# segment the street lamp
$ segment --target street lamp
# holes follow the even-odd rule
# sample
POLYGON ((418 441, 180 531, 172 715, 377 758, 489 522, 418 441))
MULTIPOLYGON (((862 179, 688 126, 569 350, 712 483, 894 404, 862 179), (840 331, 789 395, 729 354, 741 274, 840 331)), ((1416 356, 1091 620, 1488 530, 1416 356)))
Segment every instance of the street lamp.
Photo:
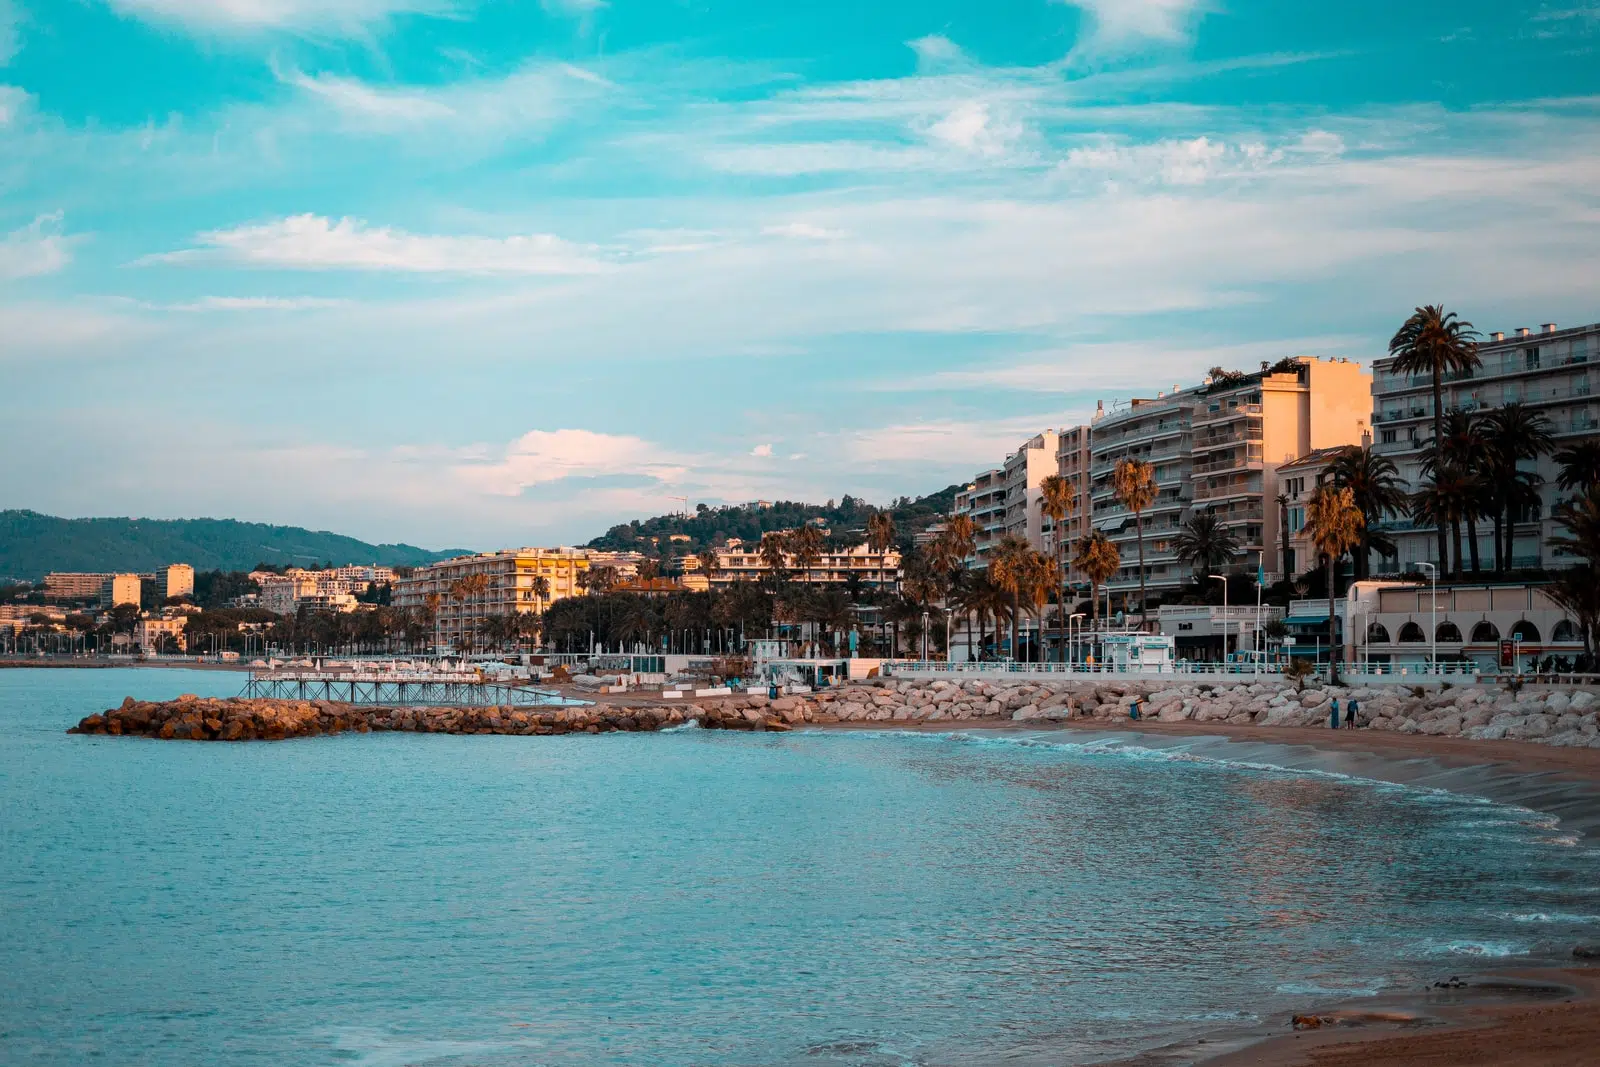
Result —
POLYGON ((1432 584, 1430 597, 1432 613, 1431 634, 1430 673, 1437 672, 1437 568, 1434 564, 1424 561, 1419 561, 1418 566, 1425 568, 1429 571, 1432 584))
MULTIPOLYGON (((1076 640, 1074 637, 1074 621, 1085 618, 1085 613, 1078 612, 1070 615, 1068 620, 1069 646, 1068 654, 1070 663, 1075 665, 1075 658, 1076 640)), ((1078 632, 1081 633, 1081 625, 1080 623, 1078 632)))
POLYGON ((1211 574, 1207 577, 1219 580, 1222 585, 1224 614, 1222 634, 1223 640, 1223 664, 1226 669, 1228 652, 1227 645, 1228 602, 1228 587, 1226 575, 1211 574))
POLYGON ((928 662, 928 624, 929 612, 925 610, 922 614, 922 660, 924 663, 928 662))

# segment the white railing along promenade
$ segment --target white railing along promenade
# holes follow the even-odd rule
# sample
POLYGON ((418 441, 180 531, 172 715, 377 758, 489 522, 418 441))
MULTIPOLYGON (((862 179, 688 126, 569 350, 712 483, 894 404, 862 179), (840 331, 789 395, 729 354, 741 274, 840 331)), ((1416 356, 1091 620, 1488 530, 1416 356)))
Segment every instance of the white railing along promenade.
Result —
MULTIPOLYGON (((1113 664, 1095 663, 989 661, 948 663, 941 661, 900 661, 884 664, 885 675, 906 679, 925 679, 974 677, 1016 680, 1043 678, 1066 680, 1104 678, 1131 680, 1174 678, 1228 678, 1234 681, 1283 678, 1279 664, 1196 662, 1181 661, 1162 667, 1119 667, 1113 664)), ((1380 665, 1340 664, 1340 679, 1352 683, 1403 683, 1438 677, 1469 685, 1483 674, 1473 663, 1443 662, 1435 664, 1380 665)), ((1318 668, 1318 676, 1326 676, 1326 665, 1318 668)), ((1496 677, 1491 673, 1483 676, 1486 680, 1496 677)))

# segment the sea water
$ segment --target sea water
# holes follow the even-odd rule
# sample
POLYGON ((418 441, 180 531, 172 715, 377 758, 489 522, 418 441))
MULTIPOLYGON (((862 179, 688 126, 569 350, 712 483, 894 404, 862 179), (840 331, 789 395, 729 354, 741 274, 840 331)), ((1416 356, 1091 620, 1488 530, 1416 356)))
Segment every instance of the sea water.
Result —
POLYGON ((1600 870, 1584 845, 1536 812, 1438 791, 1154 752, 1129 743, 1071 743, 1072 736, 833 731, 745 734, 706 731, 538 737, 365 734, 271 743, 209 744, 66 735, 66 727, 126 696, 233 695, 242 675, 142 670, 0 670, 0 1063, 52 1065, 187 1065, 884 1064, 1085 1063, 1338 999, 1423 984, 1482 964, 1556 952, 1600 929, 1600 870))

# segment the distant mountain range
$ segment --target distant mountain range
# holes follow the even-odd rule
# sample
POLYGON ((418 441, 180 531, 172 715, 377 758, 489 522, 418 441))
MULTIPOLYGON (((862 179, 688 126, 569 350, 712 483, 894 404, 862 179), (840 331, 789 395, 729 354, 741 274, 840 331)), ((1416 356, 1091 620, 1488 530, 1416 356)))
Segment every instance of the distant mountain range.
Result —
POLYGON ((146 572, 171 563, 189 563, 198 570, 247 570, 256 565, 367 564, 414 566, 461 554, 468 550, 432 551, 405 544, 373 544, 329 532, 224 519, 159 520, 126 518, 67 519, 25 510, 0 510, 0 578, 36 580, 51 571, 146 572))

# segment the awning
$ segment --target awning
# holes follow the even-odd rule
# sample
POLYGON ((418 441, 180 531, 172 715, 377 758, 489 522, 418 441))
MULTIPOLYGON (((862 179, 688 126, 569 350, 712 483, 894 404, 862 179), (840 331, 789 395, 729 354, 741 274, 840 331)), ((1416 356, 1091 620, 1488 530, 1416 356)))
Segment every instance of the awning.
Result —
POLYGON ((1286 625, 1320 625, 1328 622, 1330 617, 1326 614, 1311 616, 1294 616, 1288 617, 1283 620, 1286 625))

